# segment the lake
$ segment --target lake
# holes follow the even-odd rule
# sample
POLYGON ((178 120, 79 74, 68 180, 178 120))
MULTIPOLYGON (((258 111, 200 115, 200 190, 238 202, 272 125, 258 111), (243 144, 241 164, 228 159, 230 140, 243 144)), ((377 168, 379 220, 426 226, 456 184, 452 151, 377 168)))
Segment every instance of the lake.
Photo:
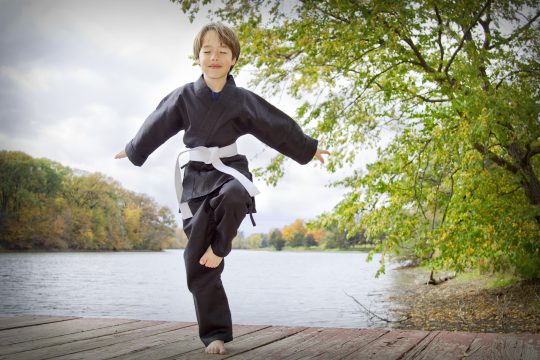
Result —
MULTIPOLYGON (((77 252, 55 253, 0 253, 0 315, 27 314, 60 315, 91 317, 108 317, 153 320, 196 321, 192 297, 186 285, 182 250, 167 250, 160 252, 77 252)), ((350 295, 374 312, 388 318, 388 310, 395 305, 387 300, 387 295, 399 289, 403 282, 412 281, 397 271, 387 270, 387 274, 374 278, 380 256, 375 256, 371 262, 366 262, 367 252, 285 252, 242 250, 234 249, 225 259, 225 268, 222 278, 228 296, 234 323, 303 326, 344 327, 384 327, 389 325, 371 318, 353 300, 350 295)))

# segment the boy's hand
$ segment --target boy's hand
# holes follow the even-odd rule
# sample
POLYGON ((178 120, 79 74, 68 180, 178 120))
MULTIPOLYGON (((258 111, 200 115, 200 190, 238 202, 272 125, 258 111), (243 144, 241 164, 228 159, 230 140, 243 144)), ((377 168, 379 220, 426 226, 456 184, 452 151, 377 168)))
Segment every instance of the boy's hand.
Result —
POLYGON ((127 157, 127 155, 125 151, 126 150, 123 150, 121 151, 115 155, 115 159, 121 159, 127 157))
POLYGON ((324 158, 322 156, 323 154, 330 155, 331 153, 329 151, 325 150, 317 149, 315 154, 315 158, 317 158, 320 162, 324 164, 324 158))
POLYGON ((210 245, 204 254, 199 261, 200 264, 210 268, 214 268, 218 267, 221 262, 223 258, 218 256, 214 254, 212 249, 210 245))

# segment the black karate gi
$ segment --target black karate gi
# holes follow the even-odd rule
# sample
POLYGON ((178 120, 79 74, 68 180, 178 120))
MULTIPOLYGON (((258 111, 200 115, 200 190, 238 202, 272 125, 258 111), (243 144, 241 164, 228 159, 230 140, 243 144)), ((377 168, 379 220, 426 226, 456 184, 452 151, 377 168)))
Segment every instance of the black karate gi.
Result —
MULTIPOLYGON (((293 119, 252 92, 236 86, 230 74, 219 98, 214 99, 202 76, 196 82, 187 84, 175 90, 165 97, 145 121, 134 138, 125 147, 128 158, 134 165, 141 166, 155 149, 181 130, 185 130, 183 140, 188 149, 199 146, 222 147, 232 144, 242 135, 251 134, 267 145, 301 164, 306 164, 314 157, 318 142, 305 134, 293 119)), ((183 227, 189 240, 184 253, 188 287, 193 295, 201 340, 206 345, 217 339, 227 342, 232 340, 232 323, 227 299, 220 277, 224 267, 224 259, 216 269, 208 268, 199 264, 199 260, 210 244, 215 255, 225 257, 231 250, 231 243, 242 221, 247 213, 255 212, 255 201, 237 179, 216 169, 210 164, 190 160, 184 170, 182 202, 187 202, 194 216, 183 221, 183 227)), ((247 159, 243 154, 220 159, 224 164, 234 168, 252 180, 252 175, 249 170, 247 159)))

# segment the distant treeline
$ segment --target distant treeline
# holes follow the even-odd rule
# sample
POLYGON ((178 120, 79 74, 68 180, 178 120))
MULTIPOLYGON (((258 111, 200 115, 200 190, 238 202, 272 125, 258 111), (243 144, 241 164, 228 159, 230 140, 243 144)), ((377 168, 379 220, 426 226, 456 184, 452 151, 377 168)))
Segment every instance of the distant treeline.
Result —
MULTIPOLYGON (((89 173, 67 167, 57 162, 42 158, 34 158, 22 152, 0 151, 0 250, 158 250, 168 248, 184 248, 188 242, 184 232, 179 228, 170 209, 159 205, 148 196, 126 190, 116 181, 100 173, 89 173)), ((331 249, 337 248, 345 249, 369 243, 362 232, 352 237, 335 229, 309 229, 301 218, 292 223, 266 233, 256 233, 246 237, 241 232, 233 239, 233 248, 240 249, 271 248, 280 250, 285 247, 331 249)))
POLYGON ((0 151, 0 249, 9 250, 69 249, 78 250, 156 250, 178 246, 175 236, 176 225, 173 214, 169 208, 159 206, 154 200, 145 195, 132 192, 121 187, 119 183, 101 173, 83 173, 47 159, 38 159, 21 152, 0 151))
POLYGON ((233 248, 240 249, 273 248, 277 250, 281 250, 285 247, 298 248, 316 248, 321 250, 328 249, 348 249, 357 247, 360 245, 373 245, 373 243, 367 239, 363 230, 352 236, 334 227, 322 229, 314 229, 312 225, 309 229, 303 219, 297 219, 292 224, 284 226, 280 229, 273 229, 268 233, 258 233, 252 234, 246 237, 240 232, 233 241, 233 248))

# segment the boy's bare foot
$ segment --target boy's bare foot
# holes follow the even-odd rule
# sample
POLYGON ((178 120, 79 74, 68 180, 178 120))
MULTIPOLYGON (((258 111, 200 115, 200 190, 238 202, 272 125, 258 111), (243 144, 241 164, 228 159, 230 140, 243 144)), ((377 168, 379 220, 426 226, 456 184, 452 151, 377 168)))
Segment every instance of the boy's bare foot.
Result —
POLYGON ((218 267, 221 262, 223 258, 218 256, 214 254, 212 249, 210 245, 204 254, 199 261, 200 264, 210 268, 214 268, 218 267))
POLYGON ((220 355, 226 354, 226 353, 223 340, 214 340, 206 347, 205 352, 209 354, 222 354, 220 355))

